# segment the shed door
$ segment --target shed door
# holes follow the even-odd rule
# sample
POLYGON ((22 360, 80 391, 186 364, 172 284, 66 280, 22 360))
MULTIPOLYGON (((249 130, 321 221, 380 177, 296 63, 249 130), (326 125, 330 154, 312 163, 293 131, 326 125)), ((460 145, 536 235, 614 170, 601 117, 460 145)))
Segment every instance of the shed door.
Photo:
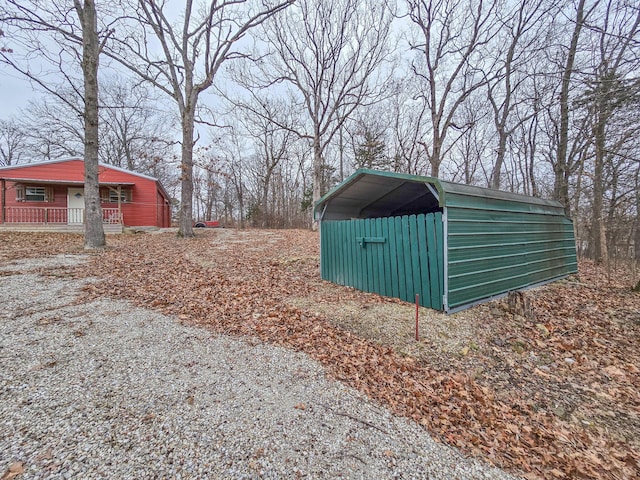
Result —
POLYGON ((69 225, 74 225, 83 224, 85 203, 84 194, 84 188, 74 188, 70 187, 68 190, 68 201, 67 205, 68 209, 68 215, 67 217, 69 225))
POLYGON ((323 222, 321 227, 322 243, 321 262, 322 278, 343 285, 348 285, 361 290, 414 302, 418 293, 420 305, 440 310, 444 307, 442 302, 443 286, 443 268, 442 213, 396 217, 323 222))

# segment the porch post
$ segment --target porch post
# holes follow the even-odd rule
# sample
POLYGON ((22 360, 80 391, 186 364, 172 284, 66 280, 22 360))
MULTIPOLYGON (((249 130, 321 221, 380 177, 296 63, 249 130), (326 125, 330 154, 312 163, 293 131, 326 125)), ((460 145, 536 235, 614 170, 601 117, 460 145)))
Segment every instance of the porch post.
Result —
POLYGON ((122 189, 121 185, 118 185, 117 189, 118 207, 118 220, 119 224, 122 224, 121 203, 121 189, 122 189))

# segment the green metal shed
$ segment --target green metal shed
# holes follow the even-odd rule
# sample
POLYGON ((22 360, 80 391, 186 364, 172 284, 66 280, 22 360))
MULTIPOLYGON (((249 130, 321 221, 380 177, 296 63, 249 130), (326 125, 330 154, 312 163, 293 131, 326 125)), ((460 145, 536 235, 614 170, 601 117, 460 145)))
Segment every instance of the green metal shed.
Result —
POLYGON ((321 249, 321 275, 323 279, 362 290, 413 302, 417 293, 421 305, 451 313, 500 296, 511 291, 544 284, 578 271, 573 224, 558 202, 485 188, 454 183, 428 177, 360 169, 320 199, 313 212, 320 223, 321 249))

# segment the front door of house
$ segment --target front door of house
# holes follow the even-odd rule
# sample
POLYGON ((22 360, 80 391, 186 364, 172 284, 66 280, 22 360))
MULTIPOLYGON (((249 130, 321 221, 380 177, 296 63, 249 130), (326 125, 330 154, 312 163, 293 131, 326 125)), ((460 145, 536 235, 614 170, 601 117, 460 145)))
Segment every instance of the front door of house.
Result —
POLYGON ((67 205, 68 209, 68 224, 73 225, 83 224, 85 203, 84 194, 84 189, 82 188, 68 187, 68 201, 67 205))

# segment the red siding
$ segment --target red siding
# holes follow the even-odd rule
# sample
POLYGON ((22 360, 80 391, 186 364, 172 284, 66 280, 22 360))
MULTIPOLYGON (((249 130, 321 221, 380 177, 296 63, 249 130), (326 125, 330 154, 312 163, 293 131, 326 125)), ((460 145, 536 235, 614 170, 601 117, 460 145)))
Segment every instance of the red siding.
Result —
POLYGON ((55 181, 84 182, 84 162, 81 160, 69 160, 62 162, 54 162, 42 164, 29 164, 4 170, 0 170, 0 177, 5 178, 25 178, 55 181))
MULTIPOLYGON (((84 163, 81 159, 41 164, 33 164, 7 169, 0 169, 0 179, 5 179, 5 190, 0 201, 2 208, 14 206, 29 207, 67 207, 67 186, 79 187, 83 186, 72 182, 84 182, 84 163), (46 181, 54 181, 62 183, 71 182, 67 185, 57 185, 53 186, 55 193, 54 202, 16 202, 15 182, 10 179, 38 179, 46 181)), ((148 226, 169 227, 168 199, 165 199, 162 190, 157 181, 130 173, 100 165, 99 170, 99 183, 126 183, 134 185, 121 187, 132 189, 131 203, 122 203, 122 211, 124 224, 128 226, 148 226)), ((117 203, 101 203, 104 208, 117 208, 117 203)), ((30 182, 19 182, 27 185, 37 185, 36 181, 30 182)))
POLYGON ((170 203, 168 199, 164 197, 159 188, 157 192, 156 206, 157 208, 156 213, 157 221, 157 225, 164 227, 170 227, 170 203))
MULTIPOLYGON (((16 187, 15 189, 16 182, 8 181, 6 183, 4 198, 6 199, 6 206, 11 207, 11 206, 18 207, 54 207, 67 208, 67 186, 57 185, 52 186, 54 193, 54 197, 53 201, 46 202, 28 201, 16 201, 16 187)), ((27 185, 32 185, 32 183, 27 183, 27 185)))

